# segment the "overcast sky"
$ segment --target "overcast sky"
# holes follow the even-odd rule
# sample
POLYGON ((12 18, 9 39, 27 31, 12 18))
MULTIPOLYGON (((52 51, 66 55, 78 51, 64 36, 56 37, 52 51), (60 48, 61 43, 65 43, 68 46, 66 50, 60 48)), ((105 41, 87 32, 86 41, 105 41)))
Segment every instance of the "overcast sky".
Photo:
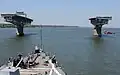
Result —
MULTIPOLYGON (((29 17, 33 18, 34 21, 33 24, 59 24, 70 25, 74 25, 88 27, 92 27, 88 19, 91 17, 102 16, 112 16, 113 18, 106 27, 120 27, 120 7, 120 0, 0 0, 0 13, 5 13, 3 12, 9 13, 13 13, 17 11, 23 11, 27 13, 29 17)), ((1 19, 0 19, 1 22, 3 20, 1 19)))

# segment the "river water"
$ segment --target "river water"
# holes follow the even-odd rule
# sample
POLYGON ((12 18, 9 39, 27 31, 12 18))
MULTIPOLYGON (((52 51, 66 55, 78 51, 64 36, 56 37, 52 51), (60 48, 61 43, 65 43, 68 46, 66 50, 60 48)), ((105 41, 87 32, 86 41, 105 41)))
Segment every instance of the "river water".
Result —
MULTIPOLYGON (((111 31, 116 33, 117 34, 109 35, 102 35, 104 36, 100 39, 101 38, 94 38, 92 35, 92 29, 90 28, 69 27, 46 27, 44 28, 43 29, 43 38, 44 50, 52 54, 56 54, 57 59, 62 66, 64 67, 64 71, 68 73, 68 75, 120 75, 120 29, 103 29, 106 30, 111 31)), ((27 55, 28 52, 34 51, 34 46, 36 45, 40 45, 40 29, 38 28, 24 28, 25 36, 23 37, 17 37, 15 33, 16 29, 14 28, 1 28, 0 31, 0 59, 1 65, 7 61, 8 57, 13 56, 15 56, 18 52, 22 52, 23 54, 27 55)))

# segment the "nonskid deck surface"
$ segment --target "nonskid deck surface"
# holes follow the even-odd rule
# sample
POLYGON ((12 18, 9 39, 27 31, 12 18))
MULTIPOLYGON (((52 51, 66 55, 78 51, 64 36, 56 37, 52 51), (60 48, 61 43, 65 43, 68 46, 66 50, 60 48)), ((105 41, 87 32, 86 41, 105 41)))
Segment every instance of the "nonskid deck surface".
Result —
MULTIPOLYGON (((23 75, 37 74, 41 74, 45 75, 45 73, 46 71, 48 75, 49 75, 50 71, 50 70, 52 67, 50 63, 47 64, 44 62, 49 60, 49 56, 46 56, 45 53, 41 52, 43 53, 39 53, 39 55, 36 59, 37 54, 33 54, 29 56, 33 56, 33 59, 36 58, 35 63, 40 63, 30 68, 24 69, 20 69, 20 74, 23 75)), ((28 60, 28 57, 26 57, 22 60, 25 61, 26 61, 27 58, 28 60)))
POLYGON ((66 75, 60 67, 58 67, 53 63, 52 62, 50 55, 49 57, 45 52, 41 52, 36 54, 32 53, 34 54, 29 54, 29 56, 23 57, 23 62, 27 64, 28 65, 28 62, 31 61, 33 62, 33 60, 35 64, 30 66, 25 67, 27 68, 26 69, 22 68, 19 69, 20 73, 20 75, 66 75), (30 58, 32 59, 29 59, 30 58), (46 62, 47 61, 49 62, 46 62))

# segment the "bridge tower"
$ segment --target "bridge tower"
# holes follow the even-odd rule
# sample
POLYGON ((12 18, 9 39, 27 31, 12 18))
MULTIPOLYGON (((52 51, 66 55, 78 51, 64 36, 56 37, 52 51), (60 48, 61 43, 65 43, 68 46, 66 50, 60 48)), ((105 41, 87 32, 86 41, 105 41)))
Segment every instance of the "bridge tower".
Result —
POLYGON ((27 18, 27 14, 26 14, 23 12, 17 12, 17 10, 15 14, 1 14, 1 17, 3 17, 5 21, 13 24, 16 25, 17 29, 16 35, 17 34, 19 36, 24 36, 24 32, 23 31, 24 25, 29 24, 30 25, 33 20, 29 18, 27 18))
POLYGON ((94 24, 94 31, 93 35, 100 37, 102 36, 101 30, 102 32, 102 26, 109 23, 107 22, 110 20, 112 20, 112 17, 96 17, 94 18, 89 18, 90 21, 93 26, 94 24))

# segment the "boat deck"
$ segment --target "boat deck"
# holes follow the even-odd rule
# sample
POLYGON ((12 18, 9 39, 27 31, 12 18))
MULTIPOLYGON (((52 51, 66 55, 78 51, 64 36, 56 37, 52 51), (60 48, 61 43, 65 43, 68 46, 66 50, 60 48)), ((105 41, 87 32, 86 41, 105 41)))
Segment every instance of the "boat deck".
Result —
POLYGON ((41 52, 39 53, 32 53, 25 57, 22 57, 18 64, 17 63, 16 67, 14 67, 13 66, 13 65, 10 61, 7 66, 4 65, 0 67, 1 68, 0 71, 6 71, 10 70, 9 67, 12 67, 13 67, 13 69, 16 68, 15 69, 19 68, 19 73, 21 73, 16 75, 66 75, 61 68, 56 66, 58 64, 53 63, 51 58, 53 57, 48 56, 45 52, 41 52), (24 65, 28 65, 26 67, 26 69, 25 69, 21 67, 20 68, 20 64, 22 61, 26 64, 24 65), (29 63, 32 62, 32 64, 29 63), (11 66, 10 65, 11 63, 11 66))
MULTIPOLYGON (((37 57, 35 61, 36 63, 40 63, 39 64, 34 66, 30 68, 24 69, 20 69, 20 74, 23 75, 32 75, 30 74, 35 75, 49 75, 50 71, 52 68, 51 64, 49 63, 47 64, 44 62, 49 60, 49 56, 46 56, 46 54, 42 52, 43 53, 40 53, 38 57, 37 57), (44 73, 47 72, 47 74, 44 73)), ((38 56, 35 54, 34 53, 33 58, 35 58, 35 56, 38 56)), ((28 57, 25 57, 23 60, 25 61, 28 57)))

